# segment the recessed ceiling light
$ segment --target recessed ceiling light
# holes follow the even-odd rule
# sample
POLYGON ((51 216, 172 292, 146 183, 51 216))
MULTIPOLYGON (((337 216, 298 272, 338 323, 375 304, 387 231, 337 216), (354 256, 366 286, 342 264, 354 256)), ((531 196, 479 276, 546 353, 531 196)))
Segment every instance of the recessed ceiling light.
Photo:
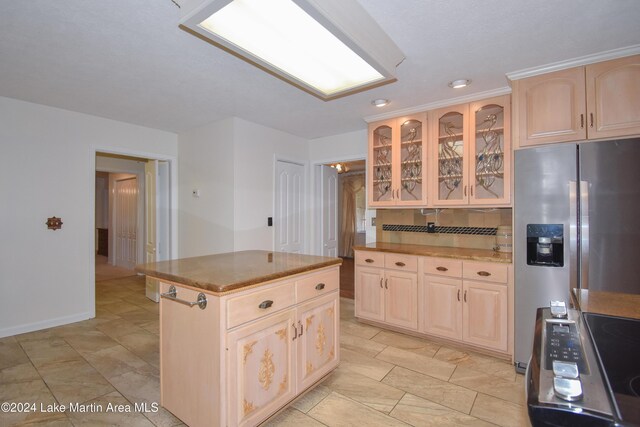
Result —
POLYGON ((457 79, 459 80, 455 80, 448 83, 448 86, 455 89, 462 88, 467 86, 471 83, 471 79, 457 79))
POLYGON ((182 27, 194 32, 242 58, 306 91, 326 100, 395 81, 395 69, 405 57, 394 43, 356 0, 325 1, 313 0, 193 0, 188 9, 184 8, 180 23, 182 27))
POLYGON ((389 104, 389 100, 385 99, 376 99, 371 102, 372 104, 373 105, 377 107, 383 107, 389 104))

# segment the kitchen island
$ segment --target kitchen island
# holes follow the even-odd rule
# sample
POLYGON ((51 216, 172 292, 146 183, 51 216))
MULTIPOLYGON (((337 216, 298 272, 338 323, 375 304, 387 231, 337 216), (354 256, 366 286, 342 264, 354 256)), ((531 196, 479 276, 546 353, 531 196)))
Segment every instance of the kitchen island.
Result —
POLYGON ((263 421, 321 380, 336 367, 339 361, 339 275, 340 259, 305 255, 264 251, 244 251, 160 262, 138 266, 136 270, 160 281, 160 358, 161 404, 189 426, 222 426, 255 425, 263 421))

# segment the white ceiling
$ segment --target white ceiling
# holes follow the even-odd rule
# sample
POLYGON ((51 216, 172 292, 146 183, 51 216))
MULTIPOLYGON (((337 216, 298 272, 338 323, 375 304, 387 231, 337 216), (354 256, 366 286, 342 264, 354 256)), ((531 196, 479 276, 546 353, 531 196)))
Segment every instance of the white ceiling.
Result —
POLYGON ((179 29, 177 23, 181 11, 169 0, 0 0, 0 95, 179 133, 230 116, 235 116, 306 138, 316 138, 365 128, 362 117, 508 86, 505 73, 618 48, 640 44, 640 0, 358 0, 404 52, 406 59, 397 69, 398 82, 341 99, 324 102, 179 29), (466 89, 454 91, 447 86, 449 80, 469 77, 474 83, 466 89), (377 98, 388 98, 392 103, 383 110, 371 106, 370 101, 377 98))

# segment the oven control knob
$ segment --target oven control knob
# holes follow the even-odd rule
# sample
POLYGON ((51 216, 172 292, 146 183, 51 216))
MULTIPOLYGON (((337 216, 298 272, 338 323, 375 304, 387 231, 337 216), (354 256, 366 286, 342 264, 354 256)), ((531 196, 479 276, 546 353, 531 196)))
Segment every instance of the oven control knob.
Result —
POLYGON ((557 397, 563 400, 570 401, 574 401, 581 400, 583 396, 581 383, 580 379, 574 379, 559 377, 554 377, 554 392, 557 397))

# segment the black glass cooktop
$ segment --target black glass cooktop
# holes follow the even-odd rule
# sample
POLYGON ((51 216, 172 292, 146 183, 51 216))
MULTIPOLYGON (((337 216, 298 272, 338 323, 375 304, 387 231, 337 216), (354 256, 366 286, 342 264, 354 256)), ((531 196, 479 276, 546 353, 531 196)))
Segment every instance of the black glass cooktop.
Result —
POLYGON ((584 318, 587 324, 600 361, 601 367, 608 382, 608 386, 620 418, 623 423, 640 424, 640 320, 600 315, 589 313, 584 313, 584 318))

